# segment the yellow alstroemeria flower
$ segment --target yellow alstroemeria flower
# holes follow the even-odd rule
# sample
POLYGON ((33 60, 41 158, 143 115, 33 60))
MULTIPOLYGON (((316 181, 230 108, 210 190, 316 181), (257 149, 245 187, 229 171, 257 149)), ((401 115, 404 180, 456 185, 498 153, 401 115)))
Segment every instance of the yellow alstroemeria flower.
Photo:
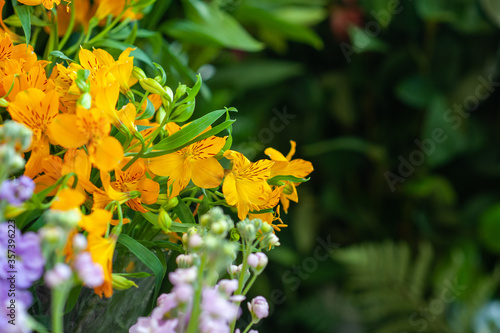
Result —
POLYGON ((109 136, 111 125, 109 120, 102 111, 96 108, 92 108, 88 110, 78 105, 76 114, 59 114, 52 122, 49 127, 54 140, 63 147, 68 148, 77 148, 86 145, 90 160, 96 167, 102 171, 110 171, 118 166, 123 157, 124 153, 122 146, 116 138, 109 136))
MULTIPOLYGON (((168 183, 168 187, 172 186, 172 190, 169 194, 170 198, 177 196, 189 183, 191 179, 196 186, 207 189, 218 187, 223 179, 224 171, 220 164, 214 156, 219 153, 225 144, 226 138, 212 136, 185 147, 176 152, 169 154, 149 159, 149 167, 151 171, 157 175, 169 177, 168 183)), ((168 130, 171 135, 181 129, 174 123, 168 123, 168 130)))
POLYGON ((36 6, 42 4, 46 9, 50 10, 53 8, 54 4, 59 5, 61 1, 62 0, 17 0, 21 3, 31 6, 36 6))
POLYGON ((95 293, 102 298, 102 294, 107 298, 111 297, 113 293, 112 284, 112 262, 114 251, 118 237, 115 234, 111 233, 107 239, 96 233, 89 233, 88 238, 88 248, 94 262, 101 265, 104 271, 104 283, 100 286, 94 289, 95 293))
POLYGON ((249 211, 259 211, 264 206, 269 203, 273 195, 273 191, 267 181, 270 176, 272 167, 275 162, 267 160, 262 160, 252 163, 242 154, 235 151, 229 150, 224 153, 224 157, 232 161, 232 169, 226 174, 223 185, 223 190, 227 203, 232 206, 236 206, 238 211, 238 216, 241 220, 245 219, 249 211))
POLYGON ((151 179, 146 177, 147 168, 143 160, 138 160, 131 165, 127 170, 123 171, 121 169, 125 164, 129 162, 130 158, 123 161, 115 171, 116 181, 110 183, 109 175, 101 173, 101 177, 103 184, 104 190, 99 190, 94 193, 94 208, 103 208, 112 201, 117 201, 121 203, 125 203, 131 208, 137 211, 144 212, 148 212, 141 204, 152 204, 156 203, 159 193, 159 184, 151 179), (140 192, 140 197, 132 198, 130 194, 134 191, 140 192))
POLYGON ((30 88, 25 91, 19 93, 13 102, 9 103, 7 109, 13 120, 25 125, 33 131, 33 139, 31 147, 31 155, 25 167, 25 175, 32 178, 43 171, 42 164, 43 159, 49 155, 50 151, 49 145, 50 131, 49 127, 58 114, 58 95, 54 90, 47 93, 35 88, 30 88))
MULTIPOLYGON (((286 157, 278 151, 272 148, 267 148, 264 153, 269 156, 272 161, 276 161, 271 170, 271 177, 282 175, 287 175, 299 178, 306 178, 314 169, 312 163, 301 159, 297 159, 291 160, 296 151, 296 142, 290 140, 291 148, 286 157)), ((283 210, 287 213, 289 207, 290 201, 298 202, 298 196, 296 188, 299 184, 299 183, 288 182, 287 180, 280 198, 283 206, 283 210)))

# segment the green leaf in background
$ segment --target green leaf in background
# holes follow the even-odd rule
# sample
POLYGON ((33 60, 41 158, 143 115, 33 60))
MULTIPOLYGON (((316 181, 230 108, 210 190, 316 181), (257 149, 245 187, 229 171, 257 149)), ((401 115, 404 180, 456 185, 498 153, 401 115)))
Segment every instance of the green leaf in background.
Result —
POLYGON ((26 40, 26 44, 30 44, 31 34, 31 23, 30 6, 16 4, 14 8, 18 16, 22 26, 25 36, 26 40))
POLYGON ((433 93, 434 93, 434 89, 431 82, 426 78, 422 76, 418 75, 414 75, 405 79, 399 83, 397 85, 395 89, 396 96, 402 101, 408 105, 420 109, 425 108, 430 100, 433 93))
POLYGON ((385 42, 375 36, 371 36, 366 33, 364 29, 356 26, 351 26, 348 30, 349 35, 351 40, 353 44, 354 50, 358 54, 366 52, 377 52, 384 53, 388 51, 389 47, 385 42))
POLYGON ((281 34, 293 40, 307 43, 317 49, 323 48, 323 42, 313 30, 304 25, 298 24, 299 21, 293 19, 298 15, 305 15, 302 20, 307 22, 310 18, 311 13, 317 19, 325 17, 327 13, 323 10, 319 10, 313 7, 313 12, 307 13, 307 7, 301 9, 294 7, 282 8, 278 11, 269 8, 254 6, 250 3, 243 3, 238 9, 235 14, 237 18, 243 22, 256 24, 262 29, 273 31, 281 34))
POLYGON ((142 262, 149 268, 150 268, 155 276, 156 283, 153 298, 153 303, 156 304, 156 301, 167 267, 163 265, 159 258, 148 249, 142 245, 137 241, 129 236, 125 234, 121 234, 118 239, 118 242, 125 246, 127 248, 142 262))
POLYGON ((453 3, 453 1, 445 0, 440 1, 430 0, 420 0, 415 2, 415 6, 420 16, 425 20, 436 21, 449 22, 453 21, 456 17, 456 13, 455 9, 458 3, 453 3))
POLYGON ((188 206, 181 200, 179 200, 179 202, 177 206, 173 209, 174 212, 180 220, 181 220, 182 224, 196 224, 193 214, 188 206))
POLYGON ((494 0, 480 0, 480 4, 481 4, 483 9, 486 14, 497 26, 498 27, 500 27, 500 1, 494 0))
POLYGON ((484 244, 487 248, 495 253, 500 254, 500 243, 498 240, 500 233, 500 204, 495 204, 483 213, 479 222, 479 234, 484 244))
MULTIPOLYGON (((432 167, 437 167, 447 162, 463 151, 465 151, 470 143, 465 134, 465 130, 462 124, 463 120, 460 114, 453 112, 452 107, 444 96, 436 95, 431 100, 425 118, 420 142, 428 142, 428 148, 422 148, 415 146, 415 149, 421 150, 425 157, 426 162, 432 167), (441 135, 436 135, 437 132, 444 133, 441 135), (443 138, 436 141, 435 137, 443 138)), ((424 147, 424 143, 420 145, 424 147)))
POLYGON ((455 203, 457 199, 456 193, 454 188, 450 181, 444 177, 432 175, 433 176, 428 176, 421 179, 410 180, 403 185, 404 191, 413 197, 418 198, 426 198, 431 196, 435 201, 445 203, 443 204, 451 205, 455 203))
POLYGON ((199 45, 216 46, 252 52, 258 51, 263 49, 263 45, 252 37, 234 18, 225 12, 219 9, 216 2, 208 4, 198 0, 184 0, 183 3, 185 7, 188 20, 173 20, 163 25, 160 29, 170 36, 177 39, 199 45))

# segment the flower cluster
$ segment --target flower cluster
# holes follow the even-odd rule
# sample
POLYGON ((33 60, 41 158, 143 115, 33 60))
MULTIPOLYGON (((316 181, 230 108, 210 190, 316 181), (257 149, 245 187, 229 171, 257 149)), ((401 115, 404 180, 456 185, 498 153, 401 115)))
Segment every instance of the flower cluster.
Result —
MULTIPOLYGON (((314 170, 310 162, 294 158, 296 143, 291 141, 292 148, 286 157, 271 147, 264 152, 270 157, 253 162, 232 148, 232 108, 217 110, 193 119, 197 96, 203 86, 200 75, 192 87, 180 83, 176 88, 167 86, 167 76, 163 67, 150 61, 144 53, 128 44, 106 39, 112 30, 116 32, 138 19, 155 1, 134 0, 100 1, 20 0, 15 13, 28 13, 39 26, 32 36, 24 16, 17 18, 26 36, 17 35, 21 28, 10 28, 0 19, 0 155, 0 220, 14 220, 19 253, 18 265, 25 265, 26 281, 18 279, 19 294, 25 307, 30 306, 27 288, 45 272, 43 280, 52 293, 52 330, 60 333, 65 301, 73 287, 91 287, 99 297, 111 298, 114 290, 123 290, 136 285, 132 278, 145 277, 148 273, 134 275, 132 267, 114 267, 119 242, 150 268, 152 255, 164 266, 164 250, 169 249, 184 253, 179 257, 180 269, 168 275, 174 287, 171 294, 160 296, 157 307, 148 319, 141 319, 135 329, 148 326, 152 329, 193 330, 194 325, 203 332, 212 332, 217 328, 234 329, 240 306, 248 289, 267 264, 267 257, 260 251, 280 245, 275 232, 286 225, 280 219, 280 205, 287 213, 290 201, 298 201, 296 188, 314 170), (36 39, 44 30, 50 35, 44 52, 37 54, 36 39), (242 221, 236 224, 216 206, 226 206, 242 221), (23 244, 31 248, 33 260, 24 261, 23 244), (149 64, 156 72, 150 77, 137 64, 149 64), (243 247, 242 263, 238 266, 232 265, 243 247), (228 271, 230 279, 218 281, 218 277, 228 271), (75 31, 83 31, 78 41, 73 39, 75 31), (175 312, 176 321, 164 317, 175 312)), ((265 302, 258 298, 248 303, 251 314, 260 320, 267 312, 265 302)), ((0 277, 3 289, 7 267, 2 266, 0 277)), ((163 270, 153 272, 161 282, 163 270)), ((1 242, 8 241, 8 235, 0 234, 1 242)), ((0 0, 0 13, 6 1, 0 0)))
MULTIPOLYGON (((149 317, 141 317, 135 325, 130 328, 130 333, 153 332, 190 332, 196 330, 203 333, 230 332, 234 329, 236 321, 242 312, 240 305, 246 298, 246 294, 258 275, 262 273, 268 261, 267 256, 261 252, 252 253, 253 250, 259 250, 269 245, 269 238, 274 239, 274 246, 278 243, 276 236, 271 232, 272 226, 259 220, 246 220, 238 223, 244 248, 242 263, 237 266, 232 264, 236 257, 237 242, 225 239, 228 232, 235 224, 220 208, 216 207, 201 217, 201 224, 198 228, 190 230, 183 240, 188 253, 179 255, 176 260, 179 268, 169 274, 169 279, 173 286, 171 293, 159 295, 157 306, 149 317), (223 272, 222 268, 228 271, 229 279, 219 279, 223 272), (257 233, 257 229, 263 229, 262 233, 257 233)), ((269 308, 266 298, 258 296, 246 304, 253 319, 245 331, 269 315, 269 308)))

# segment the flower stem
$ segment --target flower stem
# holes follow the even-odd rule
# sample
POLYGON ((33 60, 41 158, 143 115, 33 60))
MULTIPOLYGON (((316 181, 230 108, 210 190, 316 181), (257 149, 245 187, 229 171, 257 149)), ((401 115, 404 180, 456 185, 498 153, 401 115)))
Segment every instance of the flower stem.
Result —
POLYGON ((65 34, 59 44, 59 49, 62 49, 65 45, 72 33, 75 21, 75 14, 74 1, 71 1, 69 5, 70 5, 70 21, 69 23, 66 31, 65 34))

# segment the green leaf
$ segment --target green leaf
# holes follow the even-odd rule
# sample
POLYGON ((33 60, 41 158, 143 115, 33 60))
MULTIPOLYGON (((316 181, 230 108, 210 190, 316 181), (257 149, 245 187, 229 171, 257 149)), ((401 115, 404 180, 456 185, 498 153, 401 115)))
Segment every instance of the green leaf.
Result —
POLYGON ((357 54, 370 51, 373 52, 379 52, 384 53, 388 51, 389 47, 387 44, 375 36, 368 35, 365 30, 359 27, 355 26, 351 26, 348 30, 351 40, 353 44, 354 50, 357 54))
POLYGON ((105 47, 117 49, 123 51, 128 48, 135 48, 129 55, 142 61, 152 68, 155 68, 152 61, 148 55, 143 51, 139 48, 131 44, 114 40, 109 39, 105 39, 96 42, 93 46, 98 47, 105 47))
POLYGON ((187 205, 181 200, 179 200, 179 202, 177 206, 173 209, 174 212, 180 220, 181 220, 182 224, 186 224, 197 225, 193 215, 191 211, 187 205))
POLYGON ((431 98, 434 91, 432 84, 428 79, 422 76, 416 75, 405 79, 396 86, 396 94, 400 100, 413 107, 418 108, 425 108, 431 98))
POLYGON ((66 56, 63 52, 59 51, 53 51, 49 54, 55 57, 60 58, 69 62, 73 62, 74 60, 66 56))
POLYGON ((160 30, 177 39, 199 45, 224 47, 234 49, 253 52, 258 51, 263 49, 263 44, 254 39, 234 18, 225 12, 219 9, 216 2, 208 4, 198 0, 183 0, 185 6, 188 20, 173 20, 160 27, 160 30))
POLYGON ((185 127, 166 138, 162 140, 157 144, 153 146, 150 150, 176 150, 180 147, 184 145, 197 136, 205 130, 224 114, 227 111, 222 109, 211 112, 207 114, 202 117, 195 120, 185 127))
MULTIPOLYGON (((181 245, 166 241, 155 241, 156 246, 157 246, 163 249, 170 249, 178 252, 181 253, 183 252, 182 246, 181 245)), ((175 223, 174 221, 173 223, 175 223)))
POLYGON ((150 268, 155 276, 155 284, 156 282, 155 291, 153 297, 153 303, 155 304, 164 276, 166 272, 166 266, 162 265, 162 263, 158 257, 145 247, 136 240, 125 234, 120 234, 118 241, 120 243, 130 250, 135 256, 149 268, 150 268))
POLYGON ((133 273, 113 273, 116 275, 122 276, 128 278, 140 278, 152 276, 152 274, 145 272, 135 272, 133 273))
POLYGON ((311 29, 306 26, 300 25, 293 21, 289 21, 285 19, 282 13, 274 11, 268 8, 261 8, 244 3, 246 4, 241 5, 236 13, 236 15, 241 21, 255 24, 265 29, 274 31, 286 36, 293 40, 307 43, 316 48, 319 49, 323 47, 323 43, 320 37, 311 29))
POLYGON ((135 41, 137 36, 138 29, 138 25, 136 20, 135 22, 131 32, 124 42, 124 43, 132 45, 135 41))
MULTIPOLYGON (((151 117, 155 114, 155 109, 153 104, 147 97, 146 100, 146 108, 144 112, 138 117, 136 119, 138 120, 143 119, 147 119, 151 117)), ((150 128, 152 126, 146 126, 147 129, 148 128, 150 128)), ((139 130, 146 129, 144 128, 143 128, 139 130)))
POLYGON ((479 233, 484 245, 489 249, 497 254, 500 253, 500 242, 498 242, 498 235, 500 235, 500 204, 496 204, 489 208, 481 217, 479 225, 479 233))
POLYGON ((26 44, 29 44, 31 36, 31 22, 30 7, 25 5, 18 5, 14 7, 14 8, 18 16, 22 26, 25 36, 26 40, 26 44))
POLYGON ((77 286, 73 287, 69 293, 66 304, 65 310, 64 312, 65 314, 69 312, 73 309, 77 302, 81 292, 82 286, 80 285, 81 286, 77 286))
POLYGON ((500 1, 496 0, 481 0, 480 2, 486 15, 495 23, 497 27, 500 27, 500 1))
POLYGON ((302 178, 296 177, 289 175, 280 175, 271 178, 267 180, 268 184, 272 185, 276 185, 280 186, 283 185, 282 181, 287 181, 295 183, 300 183, 308 181, 311 178, 302 178))

